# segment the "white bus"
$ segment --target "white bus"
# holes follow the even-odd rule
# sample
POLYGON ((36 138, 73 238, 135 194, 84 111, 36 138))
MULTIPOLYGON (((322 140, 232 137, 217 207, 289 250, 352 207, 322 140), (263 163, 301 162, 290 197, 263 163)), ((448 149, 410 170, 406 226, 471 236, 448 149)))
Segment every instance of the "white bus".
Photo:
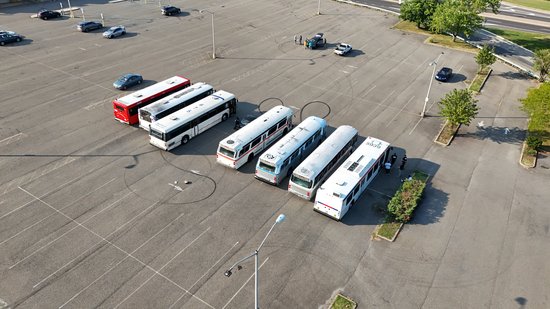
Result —
POLYGON ((152 122, 157 121, 181 109, 206 97, 213 94, 214 90, 212 86, 201 82, 194 84, 167 97, 157 101, 138 110, 139 118, 139 126, 149 132, 149 127, 152 122))
POLYGON ((351 154, 354 145, 357 140, 358 132, 354 127, 344 125, 339 127, 296 168, 293 172, 288 185, 288 191, 308 200, 311 200, 320 184, 339 166, 341 162, 351 154))
POLYGON ((255 177, 260 180, 277 185, 286 177, 290 176, 291 172, 299 163, 304 158, 316 147, 321 143, 325 136, 327 124, 324 119, 314 116, 310 116, 303 121, 291 131, 260 156, 256 166, 255 177))
POLYGON ((169 150, 186 143, 192 138, 221 122, 227 120, 229 116, 236 113, 236 104, 238 101, 233 94, 220 90, 210 96, 205 98, 170 115, 152 123, 150 127, 150 143, 153 145, 165 150, 169 150))
POLYGON ((350 156, 321 186, 317 191, 314 206, 314 210, 337 220, 340 220, 359 198, 368 185, 383 167, 385 162, 389 159, 390 144, 384 141, 372 137, 368 137, 350 156))
POLYGON ((276 106, 263 114, 251 122, 220 142, 217 152, 217 163, 231 168, 238 169, 244 164, 251 161, 256 156, 266 147, 288 132, 292 127, 293 110, 284 106, 276 106))

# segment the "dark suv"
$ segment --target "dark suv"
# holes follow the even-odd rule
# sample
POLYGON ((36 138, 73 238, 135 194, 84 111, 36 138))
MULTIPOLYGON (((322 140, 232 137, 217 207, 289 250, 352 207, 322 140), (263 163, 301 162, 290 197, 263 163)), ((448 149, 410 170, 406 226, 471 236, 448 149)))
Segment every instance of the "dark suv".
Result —
POLYGON ((161 10, 162 14, 167 16, 176 15, 180 14, 181 13, 181 9, 174 6, 163 6, 161 10))
POLYGON ((323 33, 318 33, 309 39, 306 39, 306 43, 305 43, 307 48, 314 49, 320 47, 325 46, 326 42, 326 40, 327 39, 323 38, 323 33))
POLYGON ((77 29, 82 32, 86 32, 103 28, 103 27, 102 23, 93 21, 83 21, 85 22, 81 22, 77 25, 77 29))
POLYGON ((3 46, 8 43, 18 42, 22 41, 23 38, 24 37, 15 33, 12 34, 6 33, 3 34, 0 34, 0 46, 3 46))
POLYGON ((39 19, 47 20, 53 18, 59 18, 61 17, 61 13, 56 11, 46 10, 40 10, 37 15, 39 19))
POLYGON ((435 79, 439 81, 446 82, 450 80, 453 74, 452 68, 444 67, 435 75, 435 79))

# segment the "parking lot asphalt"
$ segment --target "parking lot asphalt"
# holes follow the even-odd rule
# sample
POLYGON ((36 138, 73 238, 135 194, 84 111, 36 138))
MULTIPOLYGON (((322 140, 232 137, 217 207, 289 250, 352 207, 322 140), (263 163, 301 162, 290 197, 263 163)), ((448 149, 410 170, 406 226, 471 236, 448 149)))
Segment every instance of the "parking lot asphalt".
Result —
POLYGON ((537 309, 548 306, 548 227, 550 194, 541 184, 548 181, 549 173, 540 169, 525 171, 517 165, 526 119, 517 101, 533 83, 499 63, 479 99, 480 113, 470 127, 462 127, 452 146, 444 149, 431 142, 442 125, 435 102, 453 88, 465 88, 477 68, 472 54, 423 44, 424 37, 390 29, 397 21, 396 16, 329 1, 323 3, 323 15, 315 15, 318 2, 230 0, 224 3, 196 0, 170 3, 184 10, 178 17, 162 17, 157 2, 71 3, 84 8, 87 21, 105 15, 106 26, 125 25, 129 34, 112 40, 102 38, 100 30, 82 34, 74 29, 79 18, 42 21, 28 17, 42 7, 57 8, 55 3, 6 8, 1 16, 2 26, 27 36, 24 42, 0 48, 2 60, 0 120, 0 298, 13 308, 241 308, 254 305, 254 262, 248 261, 228 279, 222 273, 237 260, 253 252, 281 212, 288 219, 276 227, 260 253, 260 306, 264 308, 316 308, 326 303, 335 292, 342 291, 366 307, 433 308, 516 308, 524 302, 537 309), (203 81, 238 96, 238 117, 259 113, 280 102, 296 109, 295 123, 310 115, 326 116, 331 130, 345 123, 357 127, 362 137, 373 136, 391 142, 400 159, 406 151, 409 161, 404 174, 420 168, 432 176, 421 207, 394 244, 369 239, 376 225, 383 220, 382 209, 403 178, 395 168, 390 175, 380 175, 341 223, 313 212, 312 204, 287 193, 285 181, 279 188, 254 180, 252 163, 236 171, 217 165, 214 158, 218 142, 233 132, 232 118, 169 153, 149 145, 146 131, 114 121, 111 99, 132 92, 112 89, 112 81, 128 71, 144 75, 143 87, 177 74, 188 77, 193 82, 203 81), (434 82, 429 96, 427 118, 419 118, 433 69, 429 64, 443 51, 438 66, 451 66, 456 74, 449 83, 434 82), (310 51, 292 41, 295 34, 307 37, 323 31, 329 47, 310 51), (347 57, 338 57, 331 51, 338 42, 350 43, 355 50, 347 57), (214 13, 216 58, 212 59, 211 15, 198 12, 204 8, 214 13))

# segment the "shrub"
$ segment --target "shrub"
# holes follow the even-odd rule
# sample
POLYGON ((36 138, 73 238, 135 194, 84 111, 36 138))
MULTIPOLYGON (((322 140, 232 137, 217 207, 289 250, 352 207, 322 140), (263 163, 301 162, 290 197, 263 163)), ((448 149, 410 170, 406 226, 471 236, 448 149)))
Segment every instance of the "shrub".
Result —
POLYGON ((396 193, 390 201, 388 205, 388 211, 389 215, 393 221, 403 223, 409 222, 412 217, 412 214, 418 203, 422 195, 422 193, 425 187, 425 182, 418 179, 413 179, 409 181, 405 181, 401 187, 396 193))
POLYGON ((536 136, 530 135, 529 137, 528 135, 526 142, 529 147, 530 148, 536 152, 536 150, 540 150, 539 149, 542 145, 543 142, 541 138, 536 136))

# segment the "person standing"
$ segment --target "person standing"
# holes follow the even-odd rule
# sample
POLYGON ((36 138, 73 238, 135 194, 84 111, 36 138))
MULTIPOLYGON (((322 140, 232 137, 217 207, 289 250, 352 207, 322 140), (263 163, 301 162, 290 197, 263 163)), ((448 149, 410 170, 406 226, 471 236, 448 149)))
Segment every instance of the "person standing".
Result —
POLYGON ((407 161, 407 157, 405 154, 403 158, 399 169, 402 170, 405 168, 405 165, 407 161))
POLYGON ((297 41, 297 37, 298 36, 294 35, 294 42, 296 45, 297 41))
POLYGON ((384 166, 385 168, 386 174, 390 174, 391 167, 391 163, 389 161, 385 163, 384 166))
POLYGON ((391 156, 391 164, 394 165, 397 159, 397 157, 396 153, 392 153, 394 154, 391 156))
POLYGON ((235 121, 234 130, 237 130, 241 128, 241 122, 239 117, 236 117, 235 121))
POLYGON ((302 35, 299 35, 299 44, 302 44, 302 35))

